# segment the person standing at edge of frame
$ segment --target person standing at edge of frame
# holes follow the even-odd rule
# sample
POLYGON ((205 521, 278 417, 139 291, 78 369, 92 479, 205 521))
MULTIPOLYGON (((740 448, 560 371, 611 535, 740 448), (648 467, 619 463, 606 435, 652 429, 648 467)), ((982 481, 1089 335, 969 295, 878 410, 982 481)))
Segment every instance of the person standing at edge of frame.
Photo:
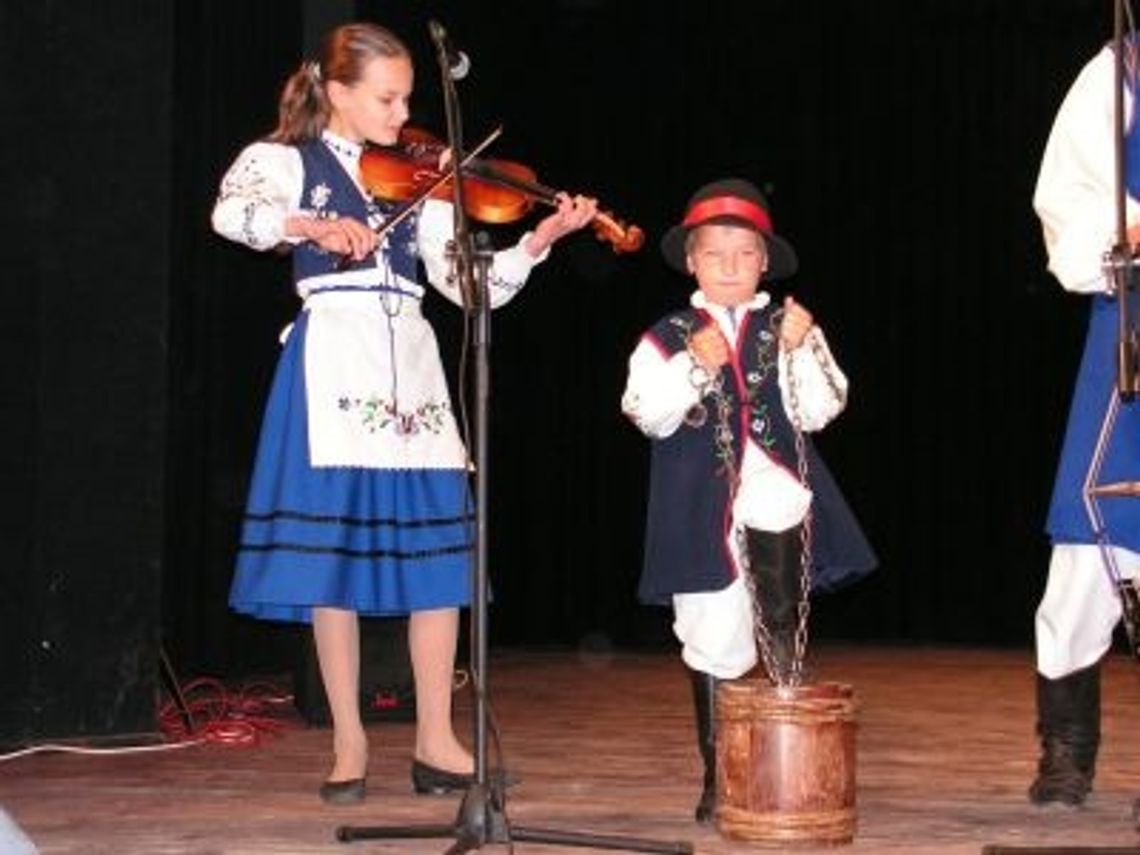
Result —
MULTIPOLYGON (((1116 378, 1116 348, 1119 317, 1112 276, 1104 268, 1105 254, 1117 243, 1114 124, 1115 51, 1107 45, 1083 67, 1058 109, 1041 164, 1032 203, 1043 228, 1049 269, 1066 291, 1091 297, 1090 318, 1046 525, 1052 544, 1046 587, 1035 616, 1037 733, 1042 744, 1037 773, 1027 792, 1033 804, 1083 805, 1092 789, 1100 738, 1100 664, 1123 612, 1084 506, 1084 485, 1116 378)), ((1130 580, 1140 572, 1140 499, 1112 497, 1100 503, 1113 556, 1121 576, 1130 580)), ((1140 241, 1140 130, 1136 122, 1135 35, 1126 39, 1128 80, 1125 96, 1128 124, 1126 143, 1127 239, 1134 249, 1140 241)), ((1106 482, 1140 479, 1140 405, 1122 404, 1099 478, 1106 482)))

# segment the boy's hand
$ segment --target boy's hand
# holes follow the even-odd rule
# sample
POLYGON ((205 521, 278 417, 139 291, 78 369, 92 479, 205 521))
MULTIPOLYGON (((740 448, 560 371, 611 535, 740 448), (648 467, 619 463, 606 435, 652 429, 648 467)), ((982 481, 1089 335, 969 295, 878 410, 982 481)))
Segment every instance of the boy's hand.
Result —
POLYGON ((712 374, 716 373, 732 357, 729 345, 718 326, 714 322, 708 324, 696 333, 691 336, 689 344, 692 355, 706 370, 712 374))
POLYGON ((783 347, 787 350, 793 350, 799 347, 814 324, 813 315, 789 296, 785 298, 783 309, 784 314, 780 324, 779 336, 783 347))

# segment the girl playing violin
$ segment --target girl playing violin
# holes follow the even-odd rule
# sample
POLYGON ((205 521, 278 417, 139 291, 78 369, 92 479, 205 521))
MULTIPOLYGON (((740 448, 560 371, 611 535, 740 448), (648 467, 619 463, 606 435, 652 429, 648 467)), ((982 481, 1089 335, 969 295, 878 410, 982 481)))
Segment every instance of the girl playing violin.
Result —
MULTIPOLYGON (((439 793, 467 786, 472 777, 473 759, 451 728, 451 694, 460 607, 468 603, 473 510, 467 484, 468 457, 457 429, 433 331, 419 311, 425 289, 417 280, 417 263, 422 261, 429 282, 452 302, 461 303, 459 284, 448 282, 447 242, 453 233, 452 207, 445 201, 429 200, 380 239, 374 231, 392 207, 363 191, 357 168, 364 143, 394 144, 407 118, 414 72, 409 51, 392 33, 371 23, 341 25, 326 38, 320 62, 307 62, 285 83, 274 133, 242 151, 222 180, 211 223, 219 234, 257 250, 291 245, 295 288, 304 304, 284 343, 264 418, 230 598, 230 607, 260 619, 311 622, 333 726, 334 765, 318 792, 327 803, 363 800, 369 748, 359 709, 359 615, 410 615, 408 635, 415 686, 417 719, 412 775, 415 791, 439 793)), ((514 297, 554 242, 594 219, 595 200, 559 195, 557 208, 511 248, 495 253, 488 280, 492 308, 514 297)))

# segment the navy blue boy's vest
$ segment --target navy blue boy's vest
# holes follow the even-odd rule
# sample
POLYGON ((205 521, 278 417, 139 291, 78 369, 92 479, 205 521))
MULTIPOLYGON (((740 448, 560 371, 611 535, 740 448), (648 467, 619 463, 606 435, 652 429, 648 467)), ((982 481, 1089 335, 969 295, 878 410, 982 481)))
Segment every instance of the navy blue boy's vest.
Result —
MULTIPOLYGON (((653 441, 644 564, 638 595, 646 603, 666 603, 673 594, 720 590, 730 584, 735 573, 725 542, 731 520, 729 484, 717 455, 715 432, 721 424, 711 397, 702 401, 708 413, 702 424, 683 423, 670 437, 653 441)), ((794 430, 783 408, 777 373, 778 340, 769 328, 772 307, 746 313, 738 337, 737 362, 722 367, 720 378, 725 399, 732 407, 728 421, 734 465, 738 471, 746 435, 794 474, 797 466, 794 430)), ((813 589, 834 589, 872 570, 877 561, 859 526, 819 455, 805 436, 805 449, 813 498, 813 589)), ((687 349, 687 337, 711 321, 710 316, 701 310, 688 309, 663 318, 649 332, 668 357, 687 349)))
MULTIPOLYGON (((334 155, 320 139, 311 139, 296 145, 303 162, 304 178, 301 207, 321 217, 348 216, 366 224, 391 212, 395 206, 365 198, 334 155)), ((345 270, 374 267, 377 260, 370 258, 343 268, 339 267, 341 256, 322 250, 315 242, 307 241, 295 246, 292 254, 294 281, 345 270)), ((394 273, 415 282, 417 261, 415 248, 416 232, 416 217, 413 213, 385 235, 385 254, 394 273)))
MULTIPOLYGON (((717 451, 715 435, 719 425, 716 405, 707 395, 702 403, 707 413, 702 425, 683 423, 670 437, 654 441, 652 449, 645 560, 639 595, 644 601, 662 601, 673 593, 721 590, 733 580, 732 564, 723 545, 730 521, 730 491, 717 451)), ((722 390, 732 409, 728 422, 734 466, 739 468, 746 429, 776 457, 795 466, 792 430, 780 404, 775 362, 776 340, 767 327, 770 309, 746 314, 739 338, 739 373, 731 363, 721 368, 722 390)), ((649 332, 669 358, 687 348, 687 338, 712 320, 706 311, 690 309, 663 318, 649 332)))

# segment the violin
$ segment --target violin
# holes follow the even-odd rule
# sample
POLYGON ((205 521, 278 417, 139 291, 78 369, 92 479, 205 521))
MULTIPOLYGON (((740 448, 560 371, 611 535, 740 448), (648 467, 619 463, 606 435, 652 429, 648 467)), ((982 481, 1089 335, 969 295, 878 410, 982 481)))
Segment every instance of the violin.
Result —
MULTIPOLYGON (((424 198, 452 199, 453 167, 439 168, 439 160, 446 146, 424 130, 404 128, 395 146, 370 146, 361 154, 360 167, 362 184, 373 196, 391 201, 420 201, 424 198)), ((525 165, 511 161, 483 159, 473 156, 498 135, 497 131, 466 158, 459 168, 466 212, 475 220, 493 224, 510 223, 522 218, 538 202, 558 207, 557 192, 538 183, 536 173, 525 165)), ((644 234, 638 226, 625 224, 608 212, 597 212, 592 223, 598 239, 609 242, 616 253, 637 251, 644 243, 644 234)))

